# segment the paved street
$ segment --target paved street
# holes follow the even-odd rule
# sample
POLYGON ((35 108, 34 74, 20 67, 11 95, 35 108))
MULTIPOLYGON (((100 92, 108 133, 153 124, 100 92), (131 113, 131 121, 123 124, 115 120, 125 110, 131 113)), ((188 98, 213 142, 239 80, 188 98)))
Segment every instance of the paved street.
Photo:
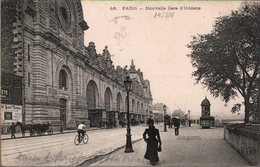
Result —
MULTIPOLYGON (((4 140, 1 141, 2 147, 2 165, 5 166, 87 166, 150 166, 149 162, 143 158, 146 146, 144 141, 142 139, 142 134, 146 126, 136 126, 131 128, 134 153, 124 153, 124 151, 126 140, 126 128, 108 129, 92 130, 88 132, 90 139, 88 144, 75 146, 73 141, 76 134, 75 133, 67 133, 48 136, 32 137, 16 139, 4 140)), ((232 148, 223 139, 223 128, 207 129, 200 129, 198 125, 193 125, 190 127, 181 127, 179 136, 175 136, 172 129, 168 129, 168 132, 163 132, 163 124, 159 125, 156 125, 160 132, 163 144, 162 145, 163 151, 159 153, 160 161, 159 166, 248 166, 248 163, 232 148)))
MULTIPOLYGON (((105 155, 125 145, 126 137, 126 128, 118 128, 116 129, 104 129, 88 131, 89 138, 89 142, 86 144, 81 144, 77 146, 74 143, 74 138, 77 133, 66 133, 54 135, 49 135, 37 137, 17 138, 18 139, 1 140, 1 144, 2 164, 4 166, 77 166, 85 161, 93 158, 100 155, 105 155)), ((136 126, 131 128, 133 133, 132 138, 133 141, 140 140, 142 131, 143 131, 144 127, 140 126, 136 126)))
MULTIPOLYGON (((163 132, 163 126, 158 126, 162 140, 162 152, 159 153, 160 161, 157 166, 251 166, 232 148, 231 148, 223 138, 223 128, 207 129, 200 129, 198 125, 193 125, 190 127, 181 127, 179 136, 175 136, 172 129, 168 129, 168 132, 163 132)), ((121 149, 108 156, 103 158, 92 164, 86 163, 81 166, 88 166, 86 165, 95 166, 151 166, 149 162, 143 158, 145 151, 146 147, 146 143, 142 140, 133 144, 134 153, 124 153, 124 149, 121 149)))

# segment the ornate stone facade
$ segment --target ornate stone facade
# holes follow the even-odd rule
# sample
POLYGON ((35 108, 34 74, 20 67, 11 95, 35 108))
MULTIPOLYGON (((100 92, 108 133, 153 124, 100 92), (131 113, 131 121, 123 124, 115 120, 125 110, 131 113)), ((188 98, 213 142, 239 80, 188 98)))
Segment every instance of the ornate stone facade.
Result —
POLYGON ((136 120, 145 122, 148 116, 148 112, 152 102, 152 98, 149 81, 144 79, 141 71, 134 68, 133 61, 130 69, 119 67, 121 66, 114 67, 107 45, 101 54, 96 53, 94 42, 90 42, 88 47, 84 46, 84 31, 88 29, 88 24, 84 21, 82 8, 80 0, 40 0, 36 1, 32 0, 3 0, 1 6, 5 14, 2 13, 2 36, 1 40, 6 39, 8 43, 2 45, 2 71, 15 74, 24 78, 24 107, 25 111, 24 118, 26 123, 51 122, 62 122, 64 129, 75 128, 79 121, 83 121, 90 126, 103 126, 105 122, 114 123, 118 124, 120 119, 124 119, 126 110, 126 94, 123 81, 126 73, 129 73, 133 81, 133 88, 130 94, 130 106, 131 118, 136 120))

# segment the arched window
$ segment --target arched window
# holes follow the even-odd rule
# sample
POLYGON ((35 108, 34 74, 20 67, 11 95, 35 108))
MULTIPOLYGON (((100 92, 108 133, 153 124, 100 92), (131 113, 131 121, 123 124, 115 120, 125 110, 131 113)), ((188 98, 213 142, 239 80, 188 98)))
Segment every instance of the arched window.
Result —
POLYGON ((108 87, 105 92, 105 98, 104 96, 105 100, 105 107, 107 111, 110 111, 111 109, 111 100, 112 94, 110 89, 108 87))
POLYGON ((133 98, 132 101, 132 111, 133 113, 136 112, 135 104, 135 100, 133 98))
POLYGON ((95 88, 95 84, 92 80, 88 85, 87 87, 86 96, 87 107, 90 109, 96 108, 96 99, 95 88))
POLYGON ((136 113, 140 113, 140 104, 138 100, 137 104, 137 108, 136 113))
POLYGON ((120 93, 118 93, 117 96, 117 111, 121 112, 119 111, 121 111, 121 106, 122 98, 120 93))
POLYGON ((67 90, 68 88, 68 83, 67 85, 68 80, 68 76, 65 70, 62 69, 59 74, 59 88, 62 89, 67 90))

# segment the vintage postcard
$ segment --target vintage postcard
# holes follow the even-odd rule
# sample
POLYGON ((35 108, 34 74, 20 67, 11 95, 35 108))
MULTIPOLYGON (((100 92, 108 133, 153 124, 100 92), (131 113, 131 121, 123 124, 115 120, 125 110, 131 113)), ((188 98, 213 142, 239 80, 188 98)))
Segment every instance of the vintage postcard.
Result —
POLYGON ((257 81, 258 77, 257 70, 260 66, 258 48, 259 50, 259 4, 255 1, 109 1, 65 0, 1 0, 1 149, 1 166, 207 166, 244 166, 259 165, 259 137, 259 106, 257 81))

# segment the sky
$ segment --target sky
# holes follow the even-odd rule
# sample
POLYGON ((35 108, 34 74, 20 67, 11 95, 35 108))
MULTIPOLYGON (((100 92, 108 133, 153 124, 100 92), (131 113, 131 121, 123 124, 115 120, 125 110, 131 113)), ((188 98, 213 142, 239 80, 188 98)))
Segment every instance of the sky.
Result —
POLYGON ((211 32, 215 21, 217 17, 230 14, 232 10, 236 10, 241 6, 242 1, 143 1, 128 1, 124 2, 120 1, 82 1, 84 19, 90 28, 84 32, 84 43, 86 47, 90 41, 95 42, 97 53, 102 53, 106 45, 112 57, 111 58, 115 67, 128 65, 128 69, 131 64, 131 60, 134 60, 135 68, 141 70, 145 79, 149 80, 153 99, 153 103, 164 103, 167 107, 167 112, 171 113, 175 110, 180 109, 186 113, 190 110, 191 118, 196 118, 201 115, 201 102, 207 97, 211 104, 211 115, 220 118, 243 118, 243 114, 233 114, 229 111, 235 103, 242 103, 242 97, 230 101, 226 106, 225 102, 219 98, 215 98, 200 84, 195 84, 195 79, 191 73, 196 70, 191 66, 190 59, 186 56, 192 51, 186 47, 192 40, 192 36, 199 34, 207 34, 211 32))

